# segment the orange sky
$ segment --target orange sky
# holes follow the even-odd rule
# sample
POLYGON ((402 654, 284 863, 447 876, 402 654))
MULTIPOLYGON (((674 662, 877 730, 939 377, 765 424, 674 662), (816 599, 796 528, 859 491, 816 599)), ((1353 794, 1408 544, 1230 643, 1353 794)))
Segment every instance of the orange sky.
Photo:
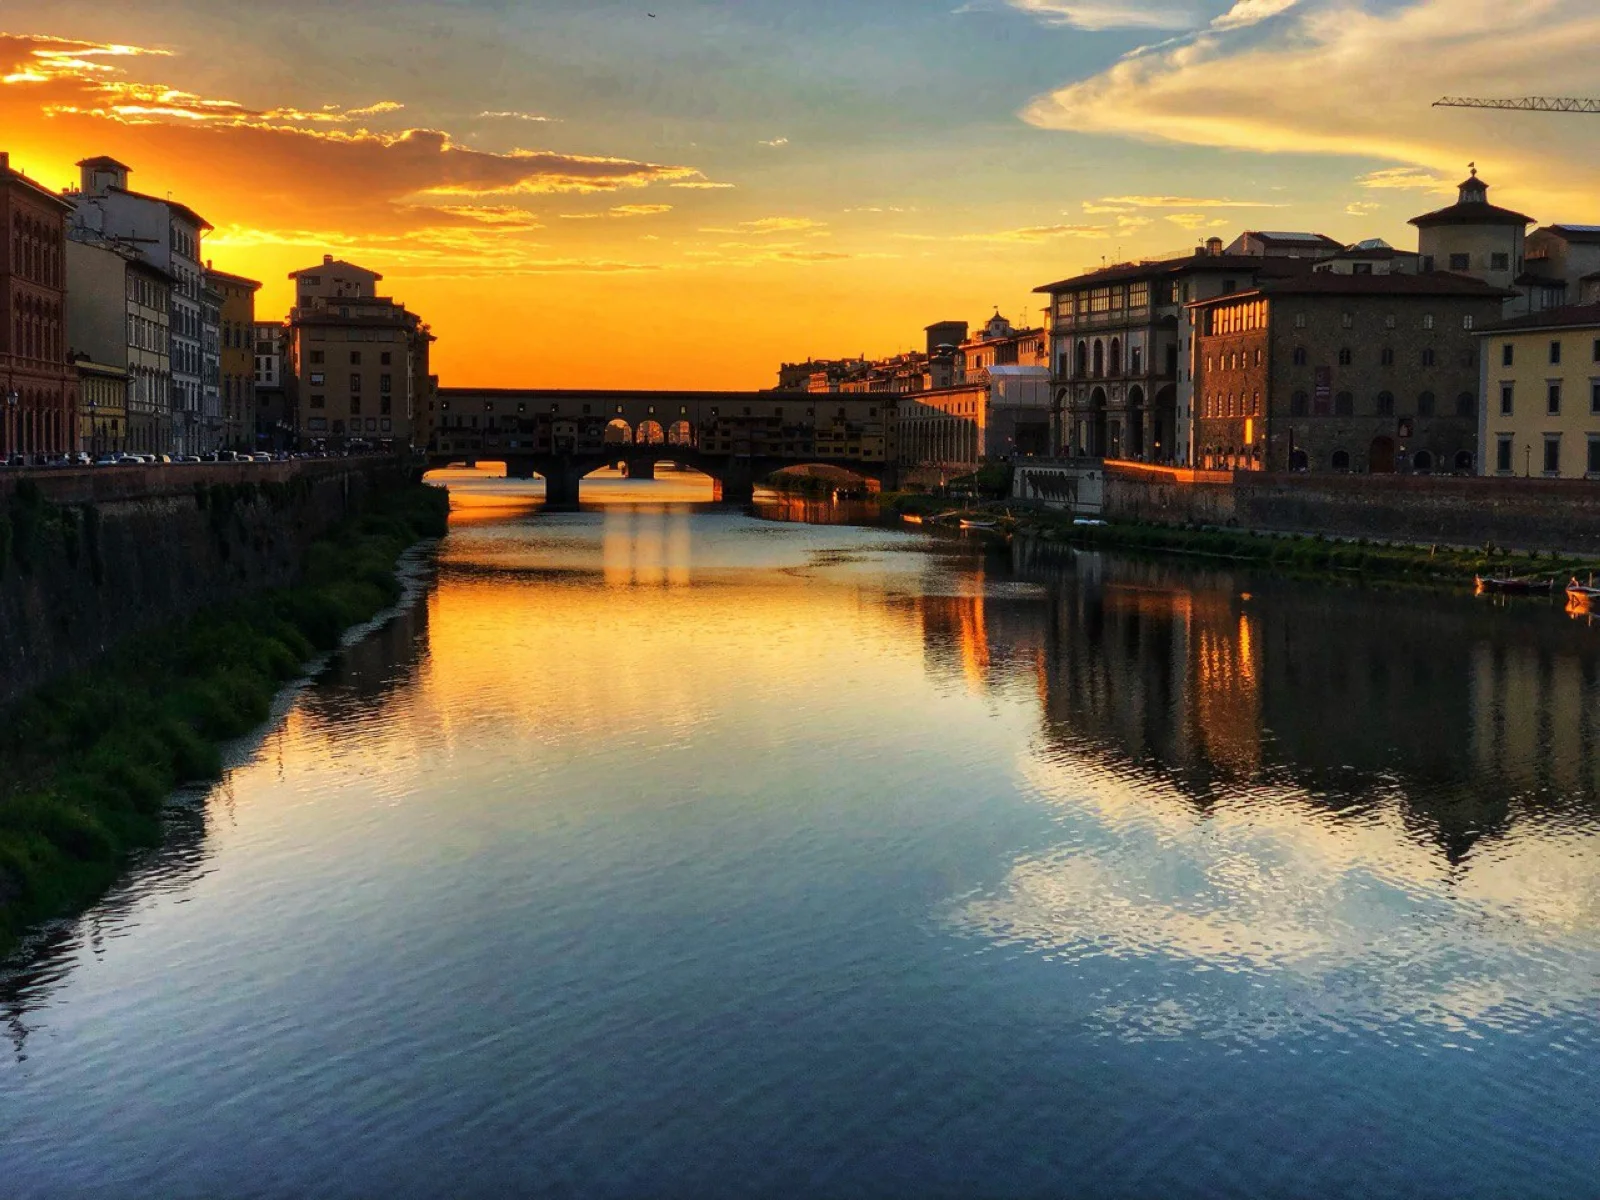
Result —
POLYGON ((787 0, 678 0, 653 19, 630 0, 542 0, 538 3, 284 0, 277 19, 228 1, 173 0, 124 12, 95 0, 8 0, 0 48, 0 144, 17 167, 52 187, 73 183, 76 159, 110 153, 133 167, 132 187, 185 201, 214 223, 206 254, 221 268, 263 280, 259 313, 281 317, 291 299, 286 274, 332 253, 381 271, 388 292, 424 316, 439 337, 435 362, 446 386, 766 387, 781 361, 911 349, 932 320, 1039 319, 1033 287, 1113 260, 1184 252, 1198 240, 1248 229, 1315 229, 1348 242, 1374 235, 1414 247, 1407 217, 1446 203, 1471 158, 1495 187, 1492 198, 1548 221, 1600 223, 1600 119, 1431 109, 1440 92, 1595 92, 1586 49, 1600 39, 1593 0, 1528 0, 1515 17, 1490 0, 993 0, 953 7, 919 0, 814 0, 800 11, 787 0))

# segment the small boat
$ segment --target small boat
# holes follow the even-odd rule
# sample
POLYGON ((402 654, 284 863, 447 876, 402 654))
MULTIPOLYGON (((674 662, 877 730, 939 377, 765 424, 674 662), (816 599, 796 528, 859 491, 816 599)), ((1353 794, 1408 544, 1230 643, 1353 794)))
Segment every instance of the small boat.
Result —
POLYGON ((998 522, 993 520, 976 518, 962 518, 959 523, 962 529, 990 530, 997 528, 998 522))
POLYGON ((1589 585, 1580 584, 1574 576, 1566 587, 1566 594, 1569 605, 1587 607, 1593 605, 1596 600, 1600 600, 1600 588, 1593 586, 1592 577, 1589 585))
POLYGON ((920 525, 924 523, 924 518, 921 514, 913 513, 903 513, 901 515, 904 522, 909 524, 920 525))
POLYGON ((1554 578, 1504 577, 1475 576, 1476 593, 1515 594, 1547 594, 1555 588, 1554 578))

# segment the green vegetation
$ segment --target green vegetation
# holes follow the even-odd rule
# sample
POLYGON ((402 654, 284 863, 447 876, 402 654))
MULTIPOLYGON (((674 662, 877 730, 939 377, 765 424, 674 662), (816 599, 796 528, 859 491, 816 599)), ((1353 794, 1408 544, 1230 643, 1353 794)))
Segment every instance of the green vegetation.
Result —
MULTIPOLYGON (((0 957, 8 952, 27 925, 79 910, 112 884, 129 850, 159 840, 164 800, 178 784, 216 779, 221 769, 218 742, 247 733, 266 719, 273 696, 317 654, 335 648, 344 630, 368 619, 400 597, 395 561, 416 540, 445 533, 449 500, 442 490, 419 485, 374 495, 366 512, 311 545, 300 585, 207 611, 168 632, 142 637, 113 652, 93 670, 48 686, 17 704, 0 719, 0 957)), ((214 513, 246 498, 214 489, 202 501, 214 513)), ((11 524, 32 505, 39 521, 51 520, 51 506, 29 502, 11 505, 11 524)))

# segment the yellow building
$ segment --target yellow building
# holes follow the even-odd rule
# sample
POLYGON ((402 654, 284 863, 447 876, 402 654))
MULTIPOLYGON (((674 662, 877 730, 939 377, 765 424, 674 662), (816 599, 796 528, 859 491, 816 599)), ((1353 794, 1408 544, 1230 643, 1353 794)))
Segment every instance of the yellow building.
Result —
POLYGON ((262 285, 257 281, 212 269, 208 263, 205 282, 221 296, 219 336, 220 361, 219 386, 223 426, 223 447, 238 450, 256 449, 255 358, 255 294, 262 285))
POLYGON ((1480 433, 1482 472, 1489 475, 1600 479, 1600 305, 1584 305, 1534 313, 1492 325, 1478 331, 1483 340, 1480 433))
POLYGON ((128 410, 127 405, 129 374, 127 368, 80 359, 75 362, 79 383, 79 434, 76 448, 95 456, 123 452, 127 447, 128 410))

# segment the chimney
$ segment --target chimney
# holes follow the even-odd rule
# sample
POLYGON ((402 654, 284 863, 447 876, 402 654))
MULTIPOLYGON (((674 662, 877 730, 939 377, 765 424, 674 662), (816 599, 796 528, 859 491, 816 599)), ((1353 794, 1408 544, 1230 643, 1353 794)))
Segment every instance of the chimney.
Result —
POLYGON ((5 151, 0 151, 0 172, 9 172, 10 168, 9 159, 9 153, 5 151))
POLYGON ((1212 237, 1207 239, 1206 244, 1206 249, 1209 256, 1214 257, 1222 256, 1224 242, 1220 237, 1212 237))
POLYGON ((324 254, 324 265, 331 265, 334 260, 333 256, 330 254, 324 254))

